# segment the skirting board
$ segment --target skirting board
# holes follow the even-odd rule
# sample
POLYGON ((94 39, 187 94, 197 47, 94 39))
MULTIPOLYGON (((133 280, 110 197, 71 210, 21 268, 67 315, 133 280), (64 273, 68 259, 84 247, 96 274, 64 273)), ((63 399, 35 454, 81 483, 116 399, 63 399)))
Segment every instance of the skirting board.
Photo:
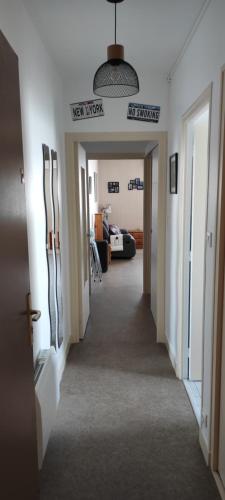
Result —
POLYGON ((213 476, 215 480, 218 490, 222 500, 225 500, 225 490, 223 486, 222 482, 218 473, 217 472, 213 472, 213 476))
POLYGON ((208 447, 208 445, 202 432, 201 427, 199 430, 199 441, 202 452, 207 466, 209 466, 210 462, 210 455, 208 447))
POLYGON ((71 336, 65 347, 64 348, 64 356, 62 356, 61 363, 60 362, 58 370, 59 376, 58 374, 59 378, 60 382, 61 382, 62 376, 65 368, 66 362, 70 347, 72 343, 72 338, 71 336))
POLYGON ((172 348, 171 347, 170 342, 169 344, 168 340, 166 336, 166 342, 165 342, 169 357, 175 372, 177 375, 177 371, 176 358, 175 354, 172 348))

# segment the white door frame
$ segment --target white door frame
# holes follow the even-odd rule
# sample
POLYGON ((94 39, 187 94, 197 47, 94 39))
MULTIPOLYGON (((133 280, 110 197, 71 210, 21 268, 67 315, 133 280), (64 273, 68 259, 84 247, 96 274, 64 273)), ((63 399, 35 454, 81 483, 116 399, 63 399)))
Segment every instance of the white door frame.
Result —
POLYGON ((79 282, 80 254, 79 239, 77 236, 79 233, 79 215, 78 195, 76 179, 77 164, 76 160, 77 156, 78 144, 84 142, 120 142, 153 141, 158 142, 159 148, 159 184, 158 227, 159 231, 158 238, 158 257, 157 294, 158 298, 157 317, 157 342, 161 342, 165 343, 165 265, 166 243, 166 194, 167 172, 167 132, 138 132, 134 133, 124 132, 125 133, 117 132, 113 133, 65 133, 66 151, 66 168, 67 190, 67 205, 69 236, 69 288, 68 292, 71 324, 71 342, 79 342, 80 336, 80 323, 79 319, 81 315, 79 295, 80 286, 79 282))
POLYGON ((188 182, 190 173, 188 167, 190 159, 188 156, 188 149, 190 137, 188 137, 188 126, 191 120, 201 112, 208 103, 209 107, 209 137, 210 135, 211 107, 212 91, 212 85, 209 86, 182 117, 182 137, 180 161, 179 176, 179 211, 178 232, 179 236, 178 247, 178 253, 179 257, 178 266, 178 317, 177 340, 177 357, 176 374, 181 379, 186 377, 187 355, 187 347, 188 309, 189 277, 189 248, 187 240, 189 237, 189 231, 187 231, 189 213, 190 197, 187 191, 188 182))

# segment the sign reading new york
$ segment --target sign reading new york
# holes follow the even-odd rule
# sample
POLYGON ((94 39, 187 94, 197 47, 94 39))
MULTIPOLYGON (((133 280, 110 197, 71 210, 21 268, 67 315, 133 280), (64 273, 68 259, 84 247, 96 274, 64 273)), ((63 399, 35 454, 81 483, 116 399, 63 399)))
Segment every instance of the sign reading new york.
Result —
POLYGON ((97 99, 95 100, 86 101, 82 102, 74 103, 70 105, 72 117, 72 120, 75 121, 79 120, 104 116, 104 112, 103 103, 102 99, 97 99))

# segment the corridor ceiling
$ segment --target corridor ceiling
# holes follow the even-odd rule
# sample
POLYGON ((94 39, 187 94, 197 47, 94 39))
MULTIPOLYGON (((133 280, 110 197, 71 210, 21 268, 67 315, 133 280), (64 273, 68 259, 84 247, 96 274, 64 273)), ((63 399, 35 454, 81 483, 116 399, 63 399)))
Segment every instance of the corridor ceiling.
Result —
MULTIPOLYGON (((114 29, 113 25, 114 21, 113 13, 114 5, 102 0, 22 0, 39 32, 41 37, 58 66, 63 78, 72 77, 79 72, 86 73, 89 77, 94 74, 97 67, 106 60, 106 49, 113 41, 114 29)), ((143 66, 151 71, 168 74, 180 53, 201 11, 209 0, 126 0, 118 6, 118 42, 125 45, 125 57, 140 73, 143 66)))

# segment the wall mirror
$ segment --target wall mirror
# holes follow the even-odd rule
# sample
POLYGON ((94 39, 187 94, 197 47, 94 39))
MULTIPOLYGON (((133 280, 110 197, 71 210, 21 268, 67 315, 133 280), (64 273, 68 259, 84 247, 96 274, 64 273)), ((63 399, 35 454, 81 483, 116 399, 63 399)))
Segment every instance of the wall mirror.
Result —
POLYGON ((59 192, 59 178, 58 165, 57 152, 52 150, 51 152, 52 170, 52 191, 53 199, 54 221, 55 247, 56 278, 56 295, 57 313, 58 325, 57 332, 57 336, 58 346, 60 347, 62 343, 63 339, 63 317, 62 294, 61 266, 61 249, 60 226, 60 215, 59 192))
POLYGON ((61 344, 63 339, 62 314, 61 270, 60 232, 59 227, 59 209, 58 186, 58 170, 57 153, 51 150, 51 158, 50 155, 49 147, 43 144, 43 192, 45 212, 46 229, 45 234, 46 253, 48 276, 48 299, 50 326, 50 344, 57 349, 61 344))

